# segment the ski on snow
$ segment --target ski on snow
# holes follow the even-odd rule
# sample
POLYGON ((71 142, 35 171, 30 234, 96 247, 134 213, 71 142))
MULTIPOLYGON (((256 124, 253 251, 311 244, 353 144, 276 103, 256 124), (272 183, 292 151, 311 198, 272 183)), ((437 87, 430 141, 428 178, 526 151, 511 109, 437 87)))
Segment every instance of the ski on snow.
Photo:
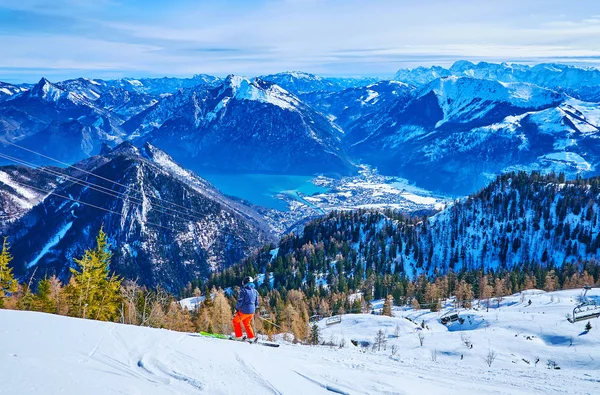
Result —
MULTIPOLYGON (((240 341, 236 339, 231 336, 229 336, 221 334, 216 334, 205 332, 199 332, 200 336, 225 340, 240 341)), ((269 347, 273 347, 275 348, 280 346, 279 344, 271 342, 259 341, 261 340, 255 341, 250 341, 248 340, 244 337, 241 341, 247 343, 252 344, 256 344, 269 347)))

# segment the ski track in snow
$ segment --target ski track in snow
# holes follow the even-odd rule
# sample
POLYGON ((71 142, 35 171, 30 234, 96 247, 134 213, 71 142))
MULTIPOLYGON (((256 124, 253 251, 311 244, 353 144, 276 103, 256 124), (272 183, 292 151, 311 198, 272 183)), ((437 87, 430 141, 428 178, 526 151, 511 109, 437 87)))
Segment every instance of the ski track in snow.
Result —
MULTIPOLYGON (((465 322, 442 326, 438 320, 442 313, 395 308, 395 318, 362 313, 344 315, 340 324, 328 326, 319 322, 323 341, 346 339, 346 348, 284 344, 276 349, 170 331, 63 317, 40 313, 0 310, 0 369, 3 373, 0 394, 60 394, 71 393, 91 395, 112 393, 127 394, 223 394, 240 393, 263 394, 462 394, 597 394, 600 387, 598 354, 600 350, 600 319, 590 320, 593 328, 589 333, 581 333, 586 321, 570 325, 563 316, 572 309, 581 289, 548 294, 538 291, 503 298, 499 308, 460 310, 465 322), (351 345, 350 340, 373 342, 374 334, 379 328, 388 334, 387 349, 375 352, 351 345), (483 360, 489 349, 497 350, 498 358, 490 369, 483 360), (546 369, 547 359, 557 360, 562 370, 546 369), (474 347, 470 349, 461 344, 463 333, 471 337, 474 347), (416 335, 417 331, 425 334, 425 344, 420 348, 416 335), (419 329, 422 319, 430 329, 419 329), (430 360, 432 351, 437 352, 437 361, 430 360), (395 355, 390 354, 392 344, 397 348, 395 355), (534 357, 540 357, 539 365, 534 366, 534 357), (398 326, 399 337, 392 336, 398 326), (567 344, 573 337, 573 347, 567 344)), ((588 292, 588 297, 599 298, 600 289, 588 292)), ((381 308, 381 300, 374 307, 381 308)))

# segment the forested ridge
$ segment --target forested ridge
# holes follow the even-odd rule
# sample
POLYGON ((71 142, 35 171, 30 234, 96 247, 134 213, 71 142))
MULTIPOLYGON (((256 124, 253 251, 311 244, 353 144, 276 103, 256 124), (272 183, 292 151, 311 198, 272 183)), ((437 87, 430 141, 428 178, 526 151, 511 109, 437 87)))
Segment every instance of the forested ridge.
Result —
MULTIPOLYGON (((472 196, 455 202, 443 211, 430 218, 409 217, 390 210, 382 211, 359 210, 334 212, 308 223, 302 234, 290 234, 283 237, 277 246, 269 245, 237 265, 214 276, 209 283, 218 287, 236 286, 244 275, 266 274, 261 288, 280 290, 302 289, 308 294, 337 291, 342 292, 367 291, 371 287, 375 298, 384 297, 400 287, 406 289, 407 283, 424 278, 433 283, 439 278, 464 279, 478 290, 477 279, 485 275, 492 285, 495 278, 505 277, 511 291, 519 291, 531 278, 542 288, 549 272, 556 277, 556 287, 568 286, 574 273, 593 275, 593 282, 598 281, 598 267, 595 263, 600 245, 600 227, 598 223, 600 178, 581 179, 566 181, 564 175, 519 172, 502 175, 487 187, 472 196)), ((397 300, 406 292, 396 291, 397 300)), ((456 288, 451 286, 449 294, 456 288)))

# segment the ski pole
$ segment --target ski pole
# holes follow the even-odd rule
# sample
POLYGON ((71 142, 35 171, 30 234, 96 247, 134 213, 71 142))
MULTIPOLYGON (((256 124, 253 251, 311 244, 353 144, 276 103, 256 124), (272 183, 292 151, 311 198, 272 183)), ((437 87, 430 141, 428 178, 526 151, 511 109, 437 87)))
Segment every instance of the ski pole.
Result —
POLYGON ((259 316, 258 317, 258 318, 266 322, 271 324, 280 329, 282 329, 281 327, 271 321, 259 316))

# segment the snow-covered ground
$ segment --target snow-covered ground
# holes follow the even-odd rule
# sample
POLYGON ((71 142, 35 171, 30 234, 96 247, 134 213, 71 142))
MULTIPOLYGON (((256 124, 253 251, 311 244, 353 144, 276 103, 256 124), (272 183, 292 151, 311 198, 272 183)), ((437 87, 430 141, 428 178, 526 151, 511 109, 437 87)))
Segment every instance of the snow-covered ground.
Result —
MULTIPOLYGON (((277 349, 215 339, 201 338, 194 334, 75 319, 38 313, 0 310, 0 370, 2 377, 1 394, 61 394, 65 393, 106 394, 185 394, 189 393, 224 394, 326 394, 337 393, 360 394, 598 394, 600 387, 600 319, 592 320, 593 330, 584 334, 585 321, 570 325, 563 316, 573 309, 579 291, 564 291, 547 294, 539 291, 505 298, 498 308, 460 311, 465 324, 454 323, 448 328, 437 322, 441 313, 396 309, 394 317, 360 314, 344 315, 340 324, 327 327, 324 321, 319 323, 324 340, 339 343, 343 337, 346 341, 345 347, 283 345, 277 349), (388 342, 385 350, 377 351, 352 345, 351 340, 372 343, 378 329, 385 331, 388 342), (497 352, 497 358, 489 368, 483 360, 490 350, 497 352), (546 368, 548 359, 554 360, 561 370, 546 368), (470 349, 461 338, 466 336, 474 346, 470 349), (419 345, 418 332, 424 334, 424 345, 419 345), (403 317, 427 325, 424 329, 403 317)), ((587 295, 600 299, 600 290, 592 290, 587 295)))

